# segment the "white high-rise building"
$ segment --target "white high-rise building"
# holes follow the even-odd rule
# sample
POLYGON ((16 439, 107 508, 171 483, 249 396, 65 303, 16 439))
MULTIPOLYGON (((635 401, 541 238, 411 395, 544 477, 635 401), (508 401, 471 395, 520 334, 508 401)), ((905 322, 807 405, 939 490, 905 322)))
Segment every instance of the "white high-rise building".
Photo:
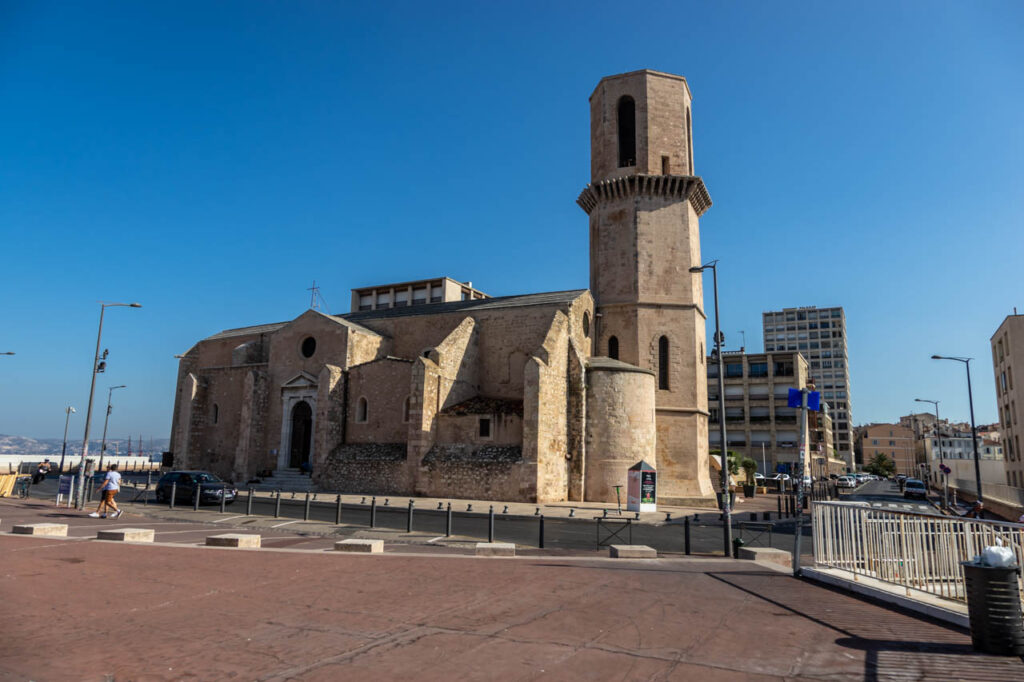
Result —
POLYGON ((852 427, 849 369, 846 335, 846 322, 843 307, 818 308, 810 306, 763 313, 764 352, 797 351, 808 360, 810 374, 822 396, 830 405, 833 428, 833 436, 836 456, 845 460, 850 467, 855 467, 852 427))

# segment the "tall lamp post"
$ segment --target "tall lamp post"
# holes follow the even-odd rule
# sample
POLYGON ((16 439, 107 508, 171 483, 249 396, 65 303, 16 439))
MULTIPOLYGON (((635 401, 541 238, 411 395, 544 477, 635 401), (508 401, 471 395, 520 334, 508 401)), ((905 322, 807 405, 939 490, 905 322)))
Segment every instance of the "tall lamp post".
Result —
POLYGON ((84 505, 84 495, 85 487, 84 483, 85 465, 88 453, 90 428, 96 378, 97 374, 105 369, 105 362, 101 361, 100 352, 104 312, 107 307, 121 307, 142 308, 140 303, 115 303, 101 302, 101 314, 99 320, 96 348, 91 374, 91 384, 86 417, 81 460, 79 466, 78 499, 77 509, 82 509, 84 505))
POLYGON ((931 359, 938 360, 952 360, 964 363, 966 370, 971 422, 973 452, 975 467, 977 498, 977 502, 983 502, 982 485, 980 466, 980 459, 977 442, 977 432, 973 407, 973 398, 971 386, 970 371, 970 362, 972 358, 933 355, 931 359))
POLYGON ((67 443, 67 437, 70 415, 71 414, 76 412, 75 408, 71 406, 67 406, 65 410, 66 412, 66 418, 60 464, 58 473, 62 474, 64 470, 65 459, 67 443))
POLYGON ((110 387, 108 391, 108 401, 101 445, 101 454, 98 469, 102 472, 103 460, 105 455, 107 431, 110 414, 112 410, 111 400, 112 396, 112 391, 118 389, 127 387, 124 385, 110 387))
POLYGON ((941 467, 944 467, 944 461, 941 441, 942 439, 939 420, 939 401, 926 399, 915 398, 916 402, 928 403, 933 404, 935 412, 935 433, 937 437, 936 441, 938 449, 938 455, 940 463, 940 468, 943 478, 943 507, 948 509, 948 480, 947 476, 941 467))
POLYGON ((717 259, 702 266, 691 267, 690 272, 694 274, 701 274, 705 270, 711 268, 713 276, 713 284, 715 319, 715 333, 714 338, 718 369, 719 430, 720 434, 722 505, 724 556, 730 557, 732 541, 731 512, 730 506, 727 440, 726 435, 724 380, 724 364, 721 346, 723 339, 720 329, 720 321, 717 282, 717 259))

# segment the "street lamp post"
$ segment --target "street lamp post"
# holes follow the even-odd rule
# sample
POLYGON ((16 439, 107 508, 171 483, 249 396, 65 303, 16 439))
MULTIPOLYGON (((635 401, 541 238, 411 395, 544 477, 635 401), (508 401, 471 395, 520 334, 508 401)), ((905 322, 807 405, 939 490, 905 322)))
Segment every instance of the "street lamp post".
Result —
POLYGON ((972 440, 976 479, 977 497, 977 502, 983 502, 982 485, 980 466, 980 459, 977 442, 977 432, 973 407, 973 398, 971 386, 970 369, 969 361, 973 358, 933 355, 931 359, 940 360, 952 360, 964 363, 966 371, 972 434, 972 440))
POLYGON ((63 474, 64 469, 67 441, 67 437, 70 415, 71 414, 76 412, 75 408, 71 406, 66 406, 66 418, 62 448, 62 452, 58 474, 63 474))
POLYGON ((111 303, 101 302, 101 313, 99 321, 95 354, 91 374, 91 380, 84 434, 81 460, 79 466, 78 499, 77 509, 82 509, 84 505, 84 494, 85 488, 84 484, 85 466, 89 445, 89 436, 96 379, 96 375, 101 369, 101 361, 100 352, 104 312, 107 307, 123 307, 142 308, 140 303, 111 303))
POLYGON ((937 437, 938 456, 940 461, 940 471, 943 477, 943 507, 948 509, 948 478, 945 472, 942 468, 944 465, 944 461, 941 441, 942 439, 939 420, 939 401, 926 399, 915 398, 915 401, 920 402, 933 404, 935 411, 935 433, 937 437))
POLYGON ((105 455, 107 431, 110 414, 112 410, 111 401, 112 395, 112 391, 118 389, 127 387, 124 385, 120 385, 118 386, 110 387, 108 391, 108 401, 101 445, 101 454, 98 469, 102 472, 103 460, 105 455))
POLYGON ((714 337, 718 369, 719 430, 720 434, 722 505, 724 556, 730 557, 732 541, 731 512, 730 506, 727 440, 726 435, 724 381, 724 364, 721 346, 723 339, 720 329, 720 321, 717 282, 717 259, 702 266, 691 267, 690 272, 694 274, 700 274, 705 270, 711 268, 713 276, 713 284, 715 319, 715 333, 714 337))

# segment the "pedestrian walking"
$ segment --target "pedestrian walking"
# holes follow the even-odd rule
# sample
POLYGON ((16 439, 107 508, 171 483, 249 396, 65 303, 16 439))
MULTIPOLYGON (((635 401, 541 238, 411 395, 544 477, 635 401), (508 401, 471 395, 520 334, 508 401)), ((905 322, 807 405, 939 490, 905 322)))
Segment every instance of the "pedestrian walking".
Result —
POLYGON ((88 515, 93 518, 107 518, 107 510, 112 508, 114 513, 110 514, 110 518, 117 518, 123 513, 117 506, 115 497, 120 488, 121 475, 117 470, 118 466, 117 463, 112 463, 109 467, 100 489, 102 496, 101 500, 96 511, 88 515))

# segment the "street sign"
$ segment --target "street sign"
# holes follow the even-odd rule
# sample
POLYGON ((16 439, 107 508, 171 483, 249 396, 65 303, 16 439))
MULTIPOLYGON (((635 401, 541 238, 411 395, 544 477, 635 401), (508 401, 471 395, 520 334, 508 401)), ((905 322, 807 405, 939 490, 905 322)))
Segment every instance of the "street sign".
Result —
MULTIPOLYGON (((790 388, 788 392, 788 407, 795 408, 802 408, 801 395, 801 391, 798 389, 790 388)), ((816 411, 820 411, 820 400, 821 394, 817 391, 809 391, 807 395, 807 406, 809 410, 816 411)))
POLYGON ((67 498, 70 507, 71 496, 73 488, 73 484, 75 477, 71 475, 60 475, 58 481, 58 489, 56 501, 56 505, 60 505, 63 496, 67 498))

